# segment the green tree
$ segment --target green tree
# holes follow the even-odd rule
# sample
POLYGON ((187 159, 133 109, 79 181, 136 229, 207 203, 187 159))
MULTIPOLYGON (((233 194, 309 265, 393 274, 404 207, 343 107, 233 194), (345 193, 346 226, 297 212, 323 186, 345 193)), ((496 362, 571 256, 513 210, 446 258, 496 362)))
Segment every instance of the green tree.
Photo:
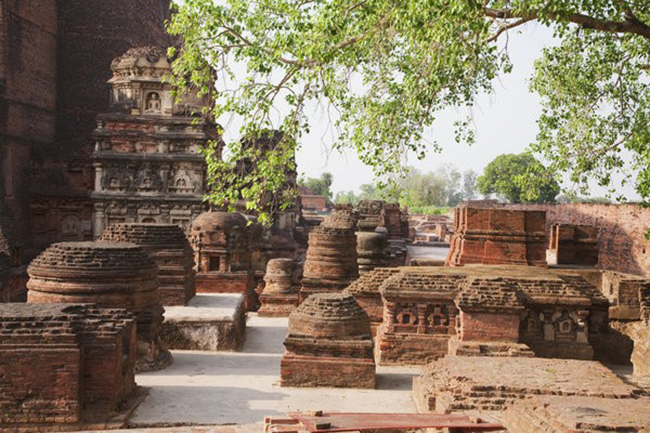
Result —
POLYGON ((476 199, 477 194, 477 186, 476 186, 478 175, 474 170, 469 170, 463 173, 463 200, 467 201, 476 199))
POLYGON ((317 194, 322 196, 326 198, 328 202, 332 203, 333 194, 331 190, 331 186, 333 182, 333 178, 331 173, 326 172, 321 174, 320 178, 315 178, 309 177, 305 179, 303 178, 299 179, 298 184, 300 186, 305 187, 311 190, 317 194))
MULTIPOLYGON (((229 142, 223 162, 214 147, 205 150, 212 183, 230 185, 212 192, 209 200, 222 204, 242 195, 254 209, 261 195, 278 186, 304 131, 310 130, 304 107, 310 101, 324 101, 339 111, 335 126, 340 133, 334 147, 354 149, 379 178, 402 171, 403 156, 409 151, 422 158, 430 148, 422 141, 423 131, 433 123, 439 111, 453 107, 469 113, 478 93, 490 92, 497 77, 512 70, 507 48, 497 42, 530 21, 553 29, 559 44, 546 49, 535 65, 530 88, 541 96, 543 111, 539 121, 539 135, 532 148, 552 163, 551 168, 569 173, 569 179, 584 188, 592 177, 603 185, 612 185, 615 173, 624 171, 642 197, 650 198, 650 85, 650 2, 641 0, 408 0, 266 0, 254 3, 248 0, 182 0, 170 23, 170 32, 183 38, 183 48, 173 52, 174 83, 181 93, 193 89, 213 97, 215 104, 211 114, 220 119, 226 115, 236 117, 242 126, 239 134, 247 141, 277 128, 284 132, 283 139, 256 169, 238 174, 240 183, 231 180, 234 161, 256 151, 242 148, 240 139, 229 142)), ((474 140, 469 117, 457 119, 457 141, 474 140)))
POLYGON ((354 206, 358 205, 359 201, 359 197, 352 191, 340 191, 335 195, 334 202, 336 204, 350 204, 354 206))
POLYGON ((512 203, 550 202, 554 202, 560 188, 552 173, 531 155, 526 153, 520 154, 505 154, 499 156, 486 166, 483 174, 477 178, 477 188, 482 195, 495 194, 512 203))

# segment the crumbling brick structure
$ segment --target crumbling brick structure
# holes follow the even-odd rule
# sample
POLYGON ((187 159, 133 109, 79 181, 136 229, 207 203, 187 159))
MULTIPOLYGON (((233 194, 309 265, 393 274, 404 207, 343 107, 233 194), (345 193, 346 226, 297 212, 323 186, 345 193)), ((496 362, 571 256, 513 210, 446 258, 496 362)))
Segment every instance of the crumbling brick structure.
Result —
POLYGON ((515 281, 497 277, 482 279, 471 279, 464 283, 455 303, 460 312, 457 321, 457 337, 449 340, 449 353, 453 355, 488 356, 535 356, 527 345, 519 343, 520 337, 520 317, 525 308, 522 296, 515 281))
POLYGON ((297 268, 295 260, 286 259, 275 259, 269 260, 264 278, 265 284, 263 293, 260 296, 260 308, 257 313, 261 316, 282 317, 287 317, 299 303, 299 284, 296 278, 297 268))
POLYGON ((384 309, 380 286, 389 278, 399 272, 399 268, 376 268, 371 271, 363 275, 347 287, 343 292, 353 295, 359 304, 369 316, 370 320, 373 338, 376 334, 377 330, 383 319, 384 314, 383 309, 384 309))
POLYGON ((380 200, 361 200, 356 208, 358 215, 358 221, 357 225, 359 230, 362 231, 372 232, 380 226, 383 226, 384 220, 384 216, 383 212, 387 202, 380 200))
POLYGON ((357 255, 356 249, 357 239, 355 234, 357 221, 356 215, 351 209, 338 207, 326 218, 321 225, 311 230, 309 234, 309 246, 307 251, 300 295, 301 301, 315 293, 340 292, 352 282, 358 278, 357 255))
POLYGON ((288 335, 284 343, 286 349, 281 362, 281 386, 371 388, 375 388, 375 363, 373 357, 373 346, 368 317, 355 300, 353 296, 339 293, 313 294, 290 315, 288 335))
POLYGON ((509 406, 503 415, 502 422, 509 432, 528 433, 602 432, 641 433, 647 432, 650 425, 650 399, 646 398, 632 399, 618 399, 589 397, 540 396, 529 399, 520 400, 509 406))
POLYGON ((650 286, 650 278, 610 271, 603 271, 601 274, 601 286, 603 294, 610 300, 611 306, 609 312, 611 318, 619 320, 632 321, 641 320, 641 294, 644 287, 650 286))
POLYGON ((357 232, 357 260, 360 276, 367 273, 378 267, 383 267, 388 265, 389 249, 389 244, 388 239, 385 233, 379 231, 367 232, 357 232))
POLYGON ((593 226, 577 225, 555 224, 550 227, 550 239, 548 249, 547 258, 548 264, 559 265, 597 266, 598 261, 598 228, 593 226))
POLYGON ((386 203, 380 200, 362 200, 357 207, 356 210, 358 216, 357 227, 359 231, 357 233, 357 261, 359 268, 359 274, 362 275, 377 267, 387 266, 390 255, 388 233, 385 227, 379 227, 383 220, 383 210, 386 203))
POLYGON ((159 292, 162 305, 185 305, 195 294, 195 286, 194 282, 195 274, 193 256, 193 251, 188 240, 180 227, 174 224, 118 224, 108 227, 100 240, 108 242, 123 242, 132 243, 142 247, 154 260, 158 267, 159 292))
POLYGON ((100 237, 105 227, 118 223, 170 223, 180 225, 188 233, 191 221, 204 211, 203 196, 205 192, 205 160, 198 152, 210 140, 218 140, 215 124, 192 113, 200 113, 202 102, 188 95, 181 104, 172 94, 173 88, 169 81, 171 66, 164 49, 156 47, 139 47, 130 49, 112 62, 113 77, 109 81, 111 87, 111 111, 97 116, 97 127, 94 134, 96 144, 93 156, 95 171, 95 184, 93 193, 95 237, 100 237))
POLYGON ((144 371, 162 368, 171 363, 171 354, 161 344, 159 333, 162 325, 164 311, 161 305, 157 279, 158 269, 152 258, 140 247, 133 244, 99 242, 55 243, 33 260, 28 269, 30 279, 28 283, 28 303, 89 303, 108 308, 123 308, 135 314, 137 321, 137 370, 144 371))
POLYGON ((650 210, 638 204, 581 204, 531 204, 509 205, 492 205, 507 209, 542 211, 546 212, 547 225, 546 230, 548 234, 552 225, 559 224, 581 226, 587 225, 598 228, 598 265, 601 269, 650 277, 650 241, 645 238, 645 234, 650 226, 650 210))
POLYGON ((530 356, 532 351, 536 356, 559 358, 593 359, 594 352, 592 341, 599 341, 608 330, 608 302, 596 288, 579 275, 533 267, 519 266, 474 266, 456 268, 442 267, 406 267, 384 281, 380 287, 384 302, 384 318, 378 333, 378 359, 381 364, 422 364, 450 353, 498 356, 530 356))
POLYGON ((449 338, 456 333, 456 317, 458 313, 454 300, 460 289, 460 285, 466 279, 461 275, 439 275, 416 268, 406 268, 397 274, 387 279, 382 285, 380 290, 384 300, 384 317, 377 334, 377 362, 383 365, 398 364, 425 364, 447 354, 449 338))
POLYGON ((406 240, 409 236, 408 229, 408 216, 405 216, 397 203, 385 203, 382 212, 382 221, 380 226, 386 229, 388 234, 390 249, 390 255, 389 266, 403 266, 406 261, 407 251, 406 240))
POLYGON ((632 400, 640 394, 640 389, 623 381, 603 365, 595 361, 565 360, 519 357, 485 357, 481 358, 449 355, 427 366, 421 376, 414 379, 413 390, 415 400, 420 412, 428 412, 449 413, 462 411, 501 412, 510 404, 518 400, 531 398, 537 395, 553 395, 576 396, 632 400))
POLYGON ((85 425, 104 422, 118 411, 135 389, 134 372, 136 343, 136 327, 134 317, 122 309, 100 309, 87 305, 57 304, 2 304, 0 308, 0 411, 0 431, 42 432, 80 430, 85 425))
POLYGON ((241 293, 245 295, 248 310, 256 303, 254 288, 253 271, 251 265, 250 237, 248 221, 244 215, 237 213, 211 211, 202 214, 194 220, 191 231, 190 242, 193 247, 197 273, 196 278, 196 291, 202 293, 241 293))
POLYGON ((505 264, 546 266, 546 226, 545 213, 540 211, 524 211, 487 207, 476 207, 468 205, 460 205, 455 209, 454 230, 451 246, 446 262, 447 266, 462 266, 468 264, 505 264))

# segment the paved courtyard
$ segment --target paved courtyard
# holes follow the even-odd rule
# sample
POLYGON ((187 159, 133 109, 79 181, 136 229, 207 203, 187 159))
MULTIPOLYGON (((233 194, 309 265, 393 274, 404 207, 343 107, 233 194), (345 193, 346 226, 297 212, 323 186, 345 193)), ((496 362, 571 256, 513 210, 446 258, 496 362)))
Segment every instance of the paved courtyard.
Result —
POLYGON ((135 426, 206 424, 260 424, 265 416, 278 416, 292 410, 321 410, 333 411, 415 413, 415 406, 411 398, 412 377, 420 373, 418 368, 378 367, 378 385, 376 390, 337 389, 327 388, 283 388, 278 385, 283 344, 287 329, 287 318, 262 318, 253 314, 248 319, 246 340, 242 352, 233 353, 227 352, 212 353, 206 352, 174 351, 174 365, 162 371, 137 375, 138 385, 151 388, 149 395, 136 411, 130 423, 135 426))

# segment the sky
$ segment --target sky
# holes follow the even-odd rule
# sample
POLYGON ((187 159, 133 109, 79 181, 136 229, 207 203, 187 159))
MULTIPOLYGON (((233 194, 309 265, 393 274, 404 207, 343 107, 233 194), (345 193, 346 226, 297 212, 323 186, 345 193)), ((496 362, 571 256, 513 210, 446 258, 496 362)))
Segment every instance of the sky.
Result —
MULTIPOLYGON (((514 68, 511 73, 500 77, 494 84, 493 94, 480 96, 473 114, 476 136, 475 142, 472 146, 457 144, 454 139, 453 122, 463 116, 452 110, 441 113, 432 127, 425 133, 428 141, 436 141, 441 144, 443 149, 442 153, 429 152, 424 160, 409 158, 409 165, 426 172, 445 164, 452 164, 462 172, 472 169, 480 174, 486 165, 499 155, 506 153, 521 153, 534 141, 538 129, 536 122, 541 112, 539 97, 528 90, 528 83, 533 71, 534 60, 540 57, 543 48, 554 44, 552 30, 531 22, 519 32, 509 32, 508 48, 514 68)), ((353 190, 357 193, 360 185, 374 182, 371 169, 363 165, 351 150, 344 154, 329 152, 328 147, 332 142, 328 116, 321 110, 313 109, 312 132, 302 138, 302 146, 297 155, 298 171, 309 177, 317 177, 323 172, 330 172, 333 176, 332 192, 353 190)), ((628 186, 624 192, 632 201, 637 197, 632 186, 628 186)), ((607 191, 592 187, 592 196, 604 196, 607 191)))

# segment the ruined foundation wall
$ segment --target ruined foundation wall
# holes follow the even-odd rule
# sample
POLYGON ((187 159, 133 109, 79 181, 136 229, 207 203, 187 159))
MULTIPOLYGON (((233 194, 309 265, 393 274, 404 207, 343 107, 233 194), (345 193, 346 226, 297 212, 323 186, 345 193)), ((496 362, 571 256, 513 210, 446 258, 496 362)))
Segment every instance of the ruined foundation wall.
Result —
POLYGON ((630 204, 619 205, 613 204, 527 204, 525 205, 504 205, 509 209, 538 210, 546 211, 547 233, 553 224, 584 225, 591 225, 600 228, 599 241, 599 267, 605 269, 645 276, 650 276, 650 242, 645 240, 644 233, 650 226, 650 209, 644 208, 638 205, 630 204))

